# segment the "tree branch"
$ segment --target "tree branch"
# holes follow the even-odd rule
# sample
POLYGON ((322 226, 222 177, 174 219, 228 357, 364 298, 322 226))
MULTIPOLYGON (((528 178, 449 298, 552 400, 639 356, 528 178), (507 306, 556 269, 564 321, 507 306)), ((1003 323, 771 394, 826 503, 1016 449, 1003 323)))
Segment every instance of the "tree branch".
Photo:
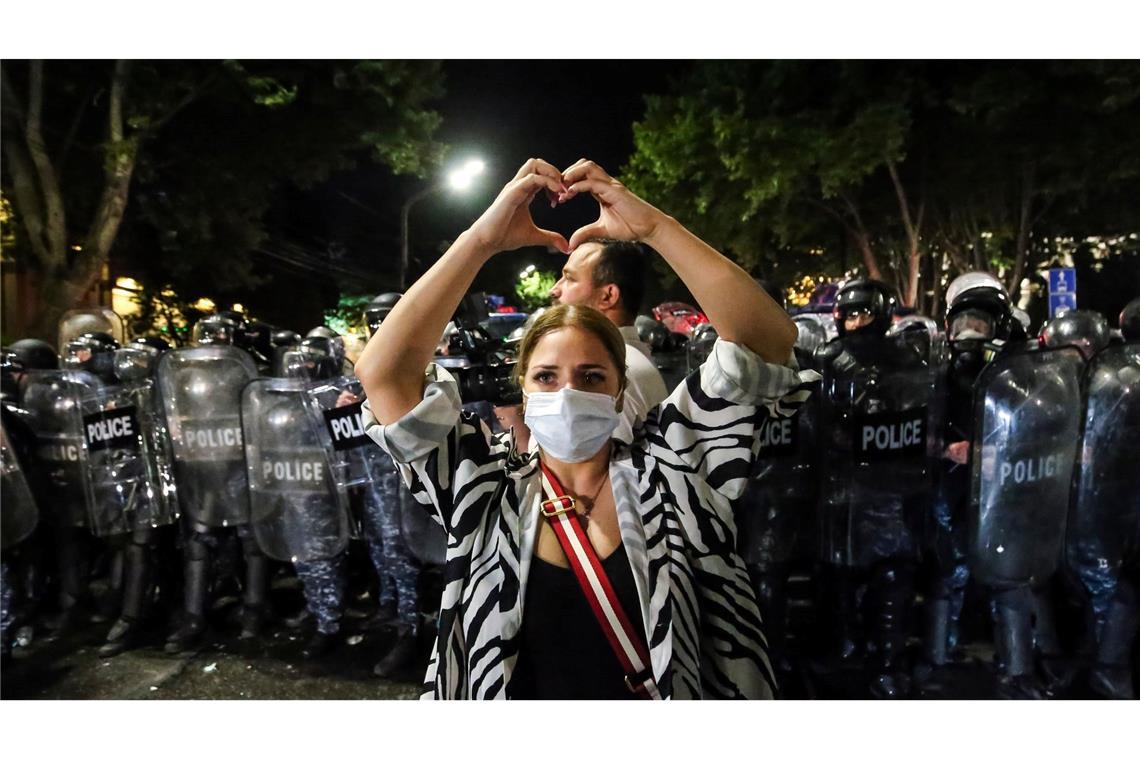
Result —
POLYGON ((94 87, 90 85, 83 94, 80 100, 60 148, 57 164, 57 169, 60 176, 64 175, 64 169, 80 125, 91 100, 94 87))
POLYGON ((177 114, 200 97, 219 77, 219 71, 214 71, 195 86, 165 114, 156 120, 144 130, 146 135, 157 131, 167 124, 177 114))
POLYGON ((100 264, 106 260, 124 214, 128 197, 129 186, 137 156, 137 139, 124 139, 124 127, 123 118, 125 94, 129 63, 120 59, 115 64, 112 76, 108 113, 108 141, 106 149, 110 154, 106 161, 104 188, 86 237, 87 257, 100 264))
POLYGON ((41 127, 44 83, 42 61, 32 61, 30 65, 28 104, 25 123, 25 138, 31 163, 35 168, 38 179, 37 191, 42 205, 44 221, 42 231, 44 250, 47 255, 43 262, 45 269, 61 266, 65 263, 67 238, 65 210, 56 174, 42 137, 41 127))
POLYGON ((5 66, 0 66, 0 91, 3 97, 5 109, 14 114, 21 122, 25 122, 27 118, 27 112, 25 107, 18 95, 8 76, 8 68, 5 66))

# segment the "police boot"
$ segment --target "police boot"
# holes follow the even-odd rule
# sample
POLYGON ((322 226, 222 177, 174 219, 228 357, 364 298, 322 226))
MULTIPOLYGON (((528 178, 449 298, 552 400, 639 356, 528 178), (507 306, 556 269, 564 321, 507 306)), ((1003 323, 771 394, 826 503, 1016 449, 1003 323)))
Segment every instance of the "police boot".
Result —
POLYGON ((109 632, 105 644, 98 650, 99 656, 110 657, 137 646, 145 605, 151 589, 152 572, 149 547, 143 538, 137 542, 133 540, 126 548, 124 554, 124 569, 122 613, 109 632))
POLYGON ((95 598, 94 611, 91 618, 92 622, 99 623, 117 619, 121 613, 122 598, 124 578, 124 549, 118 548, 112 551, 105 590, 95 598))
POLYGON ((1044 689, 1034 674, 1033 658, 1032 602, 1030 589, 1026 588, 1016 588, 993 593, 994 640, 1000 671, 995 694, 1002 699, 1043 699, 1047 696, 1044 689))
POLYGON ((939 598, 927 600, 925 610, 924 657, 929 664, 936 667, 942 667, 950 663, 949 650, 950 622, 950 599, 939 598))
POLYGON ((245 565, 245 582, 243 592, 243 607, 241 617, 241 639, 254 639, 261 635, 267 615, 267 604, 269 561, 267 557, 258 550, 251 537, 242 537, 242 542, 245 565))
POLYGON ((307 660, 311 660, 318 659, 326 655, 337 647, 341 640, 341 636, 339 632, 328 633, 317 630, 313 634, 308 640, 303 648, 301 653, 303 658, 307 660))
POLYGON ((1076 674, 1076 669, 1070 659, 1066 657, 1059 635, 1053 605, 1045 590, 1034 593, 1034 626, 1035 648, 1038 654, 1040 671, 1043 676, 1046 692, 1051 696, 1064 692, 1071 684, 1076 674))
POLYGON ((1102 634, 1096 660, 1089 675, 1089 684, 1093 691, 1102 696, 1112 699, 1135 699, 1132 680, 1131 651, 1140 621, 1135 603, 1117 599, 1111 606, 1102 629, 1102 634))
POLYGON ((905 666, 906 632, 911 585, 909 573, 901 566, 884 565, 875 569, 868 592, 872 628, 870 634, 875 647, 872 662, 873 673, 870 688, 871 698, 886 699, 896 699, 908 697, 910 690, 910 678, 905 666))
POLYGON ((87 555, 79 529, 64 529, 55 534, 59 580, 59 604, 61 611, 55 618, 47 622, 47 627, 53 630, 49 638, 54 639, 65 637, 77 631, 86 620, 85 603, 87 555))
MULTIPOLYGON (((208 558, 191 558, 184 563, 184 601, 183 618, 181 624, 167 639, 164 649, 169 653, 178 653, 195 647, 201 642, 206 630, 204 614, 208 584, 208 558)), ((189 554, 196 542, 187 542, 185 551, 189 554)), ((201 553, 205 553, 204 546, 201 553)))
POLYGON ((408 625, 399 629, 396 641, 390 651, 373 669, 375 675, 384 678, 389 678, 399 673, 416 658, 418 648, 416 631, 408 625))

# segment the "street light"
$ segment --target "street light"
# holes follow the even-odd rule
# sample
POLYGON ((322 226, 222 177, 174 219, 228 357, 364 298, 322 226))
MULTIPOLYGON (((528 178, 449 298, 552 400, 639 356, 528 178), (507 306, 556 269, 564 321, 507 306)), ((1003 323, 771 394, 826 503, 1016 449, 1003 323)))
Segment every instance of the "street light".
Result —
POLYGON ((445 180, 429 186, 412 195, 404 204, 401 211, 401 243, 400 286, 401 292, 407 288, 406 278, 409 265, 409 226, 410 212, 413 205, 427 197, 448 189, 458 192, 463 192, 471 186, 475 178, 485 170, 485 163, 479 159, 470 159, 461 166, 449 172, 445 180))

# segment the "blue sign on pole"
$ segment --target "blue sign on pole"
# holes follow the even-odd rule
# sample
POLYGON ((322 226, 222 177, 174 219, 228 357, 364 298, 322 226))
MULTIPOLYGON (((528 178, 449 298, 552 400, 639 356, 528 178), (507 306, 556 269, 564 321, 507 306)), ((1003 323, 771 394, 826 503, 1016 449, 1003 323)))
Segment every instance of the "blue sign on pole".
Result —
POLYGON ((1075 269, 1071 268, 1048 269, 1048 275, 1049 291, 1050 295, 1066 293, 1076 293, 1076 278, 1075 269))
POLYGON ((1049 318, 1051 319, 1056 316, 1076 309, 1077 305, 1075 293, 1051 293, 1049 297, 1049 318))

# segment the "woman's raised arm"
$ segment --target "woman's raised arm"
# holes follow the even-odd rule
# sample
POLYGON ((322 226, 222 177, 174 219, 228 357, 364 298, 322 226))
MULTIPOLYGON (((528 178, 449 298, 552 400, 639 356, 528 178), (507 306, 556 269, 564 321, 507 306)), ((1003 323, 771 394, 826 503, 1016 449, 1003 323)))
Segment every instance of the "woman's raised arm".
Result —
POLYGON ((439 337, 483 264, 496 253, 530 245, 553 246, 565 252, 569 247, 567 241, 557 233, 536 228, 528 208, 537 194, 544 191, 553 199, 565 189, 559 171, 542 159, 529 159, 504 188, 489 208, 407 292, 398 302, 365 347, 354 368, 366 392, 373 415, 382 424, 391 424, 408 413, 422 398, 424 369, 431 360, 439 337))
POLYGON ((795 326, 788 316, 745 271, 691 233, 675 220, 638 197, 594 163, 583 158, 561 175, 568 189, 558 197, 562 203, 582 192, 589 192, 598 202, 602 210, 597 221, 576 231, 570 239, 571 251, 586 240, 596 237, 641 241, 653 247, 671 266, 691 292, 721 338, 747 347, 769 363, 782 364, 788 361, 797 335, 795 326))

